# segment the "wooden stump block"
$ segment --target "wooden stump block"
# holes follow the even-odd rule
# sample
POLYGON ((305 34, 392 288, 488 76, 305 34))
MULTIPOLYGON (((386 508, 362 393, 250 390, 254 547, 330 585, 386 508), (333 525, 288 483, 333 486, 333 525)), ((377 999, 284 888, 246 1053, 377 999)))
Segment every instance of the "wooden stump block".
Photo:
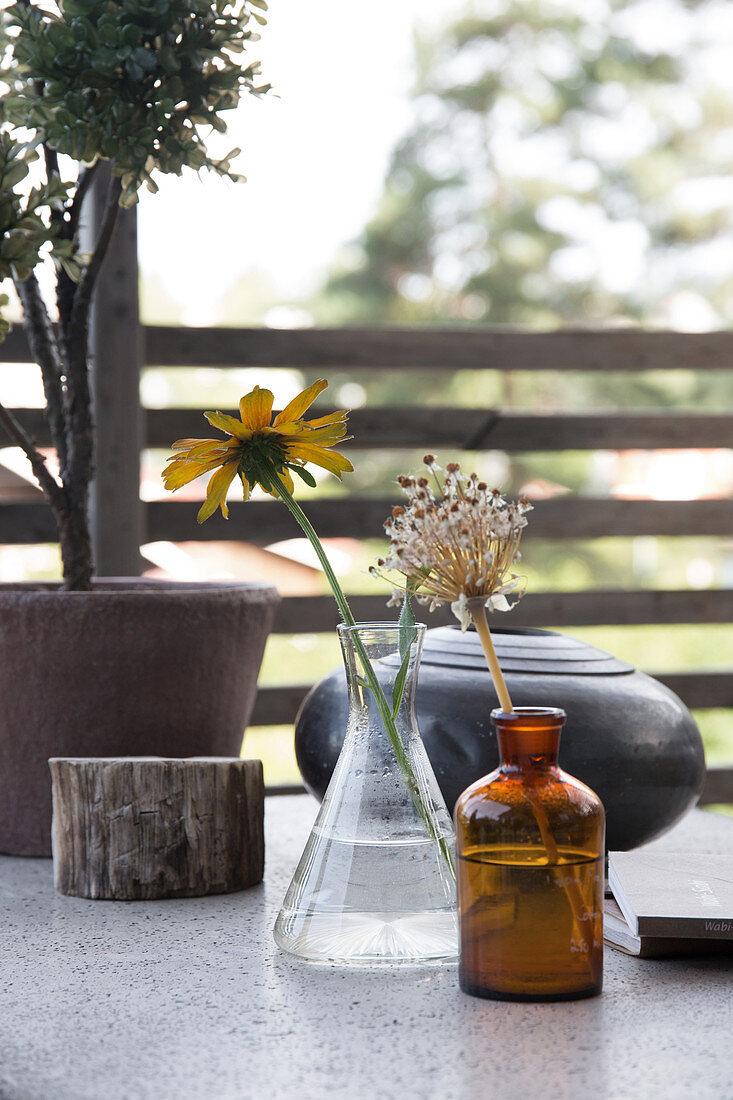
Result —
POLYGON ((53 814, 52 839, 55 886, 60 893, 97 899, 143 899, 185 897, 237 891, 261 882, 264 869, 264 787, 261 761, 224 758, 165 759, 151 758, 52 758, 49 762, 52 778, 53 814))

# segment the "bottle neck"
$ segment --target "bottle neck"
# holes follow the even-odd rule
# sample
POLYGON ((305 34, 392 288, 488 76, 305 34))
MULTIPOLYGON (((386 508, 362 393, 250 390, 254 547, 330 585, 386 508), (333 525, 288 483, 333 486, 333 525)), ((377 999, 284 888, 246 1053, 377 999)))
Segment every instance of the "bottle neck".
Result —
POLYGON ((557 766, 560 737, 566 714, 557 708, 518 708, 514 711, 507 713, 495 711, 491 714, 496 730, 501 766, 507 768, 546 770, 557 766))

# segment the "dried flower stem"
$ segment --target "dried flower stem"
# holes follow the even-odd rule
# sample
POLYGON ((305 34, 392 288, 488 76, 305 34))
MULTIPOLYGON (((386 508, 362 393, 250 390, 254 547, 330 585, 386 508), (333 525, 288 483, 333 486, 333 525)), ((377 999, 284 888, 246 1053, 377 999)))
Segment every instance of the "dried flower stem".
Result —
MULTIPOLYGON (((484 601, 479 599, 468 601, 468 608, 483 648, 501 708, 504 713, 512 713, 514 708, 498 660, 488 624, 484 601)), ((526 790, 526 795, 532 809, 550 865, 560 866, 559 853, 543 803, 534 797, 530 786, 526 790)), ((583 938, 583 925, 591 919, 579 883, 575 880, 562 882, 573 914, 576 937, 579 940, 583 938)))
POLYGON ((498 660, 488 624, 484 599, 468 600, 468 608, 482 646, 488 665, 501 708, 506 713, 511 713, 514 709, 498 660))
MULTIPOLYGON (((539 829, 543 845, 547 853, 549 864, 557 866, 561 866, 558 849, 549 822, 545 809, 541 802, 533 797, 532 791, 528 788, 526 792, 539 829)), ((575 879, 568 881, 569 875, 563 875, 563 886, 573 914, 576 936, 579 940, 583 938, 582 924, 590 922, 588 927, 592 927, 592 915, 588 912, 580 885, 575 879)))

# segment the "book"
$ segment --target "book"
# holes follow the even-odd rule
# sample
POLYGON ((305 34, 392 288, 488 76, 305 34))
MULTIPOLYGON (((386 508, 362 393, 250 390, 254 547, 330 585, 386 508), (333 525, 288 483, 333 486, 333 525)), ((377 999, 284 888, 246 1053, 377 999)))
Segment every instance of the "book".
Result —
POLYGON ((627 954, 643 958, 656 958, 713 954, 733 952, 733 939, 703 938, 688 938, 672 936, 642 936, 634 934, 624 917, 622 912, 614 898, 606 897, 604 905, 603 933, 605 942, 612 947, 627 954))
POLYGON ((633 935, 637 937, 676 937, 684 939, 733 939, 733 855, 654 852, 654 851, 609 852, 609 886, 633 935))

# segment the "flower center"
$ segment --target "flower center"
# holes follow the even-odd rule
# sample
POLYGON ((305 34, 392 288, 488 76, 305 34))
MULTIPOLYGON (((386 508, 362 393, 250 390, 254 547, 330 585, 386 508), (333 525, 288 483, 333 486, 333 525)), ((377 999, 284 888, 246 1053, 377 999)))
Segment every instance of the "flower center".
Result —
POLYGON ((255 432, 250 440, 243 444, 241 456, 239 462, 238 472, 245 477, 250 484, 267 479, 271 472, 282 473, 286 459, 286 449, 281 440, 275 435, 255 432))

